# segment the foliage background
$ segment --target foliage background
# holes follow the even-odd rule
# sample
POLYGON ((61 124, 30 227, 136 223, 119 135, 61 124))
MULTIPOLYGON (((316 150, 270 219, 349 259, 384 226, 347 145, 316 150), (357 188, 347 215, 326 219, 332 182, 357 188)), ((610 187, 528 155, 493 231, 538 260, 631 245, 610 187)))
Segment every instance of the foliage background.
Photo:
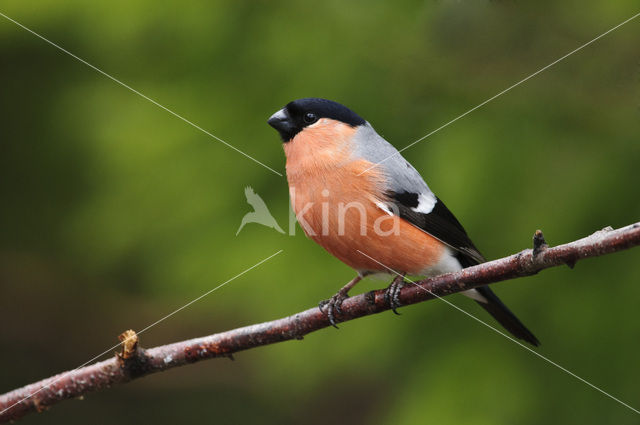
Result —
MULTIPOLYGON (((286 182, 2 18, 0 22, 0 197, 0 392, 77 366, 116 342, 116 335, 128 328, 140 329, 276 251, 284 253, 142 335, 143 345, 152 346, 279 317, 309 307, 332 294, 354 274, 298 232, 293 238, 254 224, 234 236, 242 216, 250 210, 242 190, 249 184, 264 198, 282 227, 287 227, 288 203, 286 182)), ((1 11, 281 172, 285 163, 277 135, 264 122, 271 113, 293 98, 317 96, 335 99, 359 112, 398 148, 413 141, 638 12, 636 1, 599 2, 433 1, 382 2, 150 1, 68 2, 4 0, 1 11)), ((235 360, 206 361, 62 404, 43 414, 24 418, 24 424, 106 424, 198 422, 287 424, 292 423, 442 424, 637 423, 637 415, 447 306, 436 301, 403 309, 401 318, 386 313, 322 331, 303 340, 240 353, 235 360)), ((454 212, 489 259, 528 248, 534 229, 542 228, 551 244, 579 238, 607 225, 620 226, 639 220, 638 171, 640 164, 640 23, 637 19, 405 152, 407 157, 454 212)), ((557 268, 533 277, 496 285, 495 289, 542 341, 541 353, 637 408, 640 404, 638 355, 640 331, 639 249, 579 263, 575 270, 557 268)), ((455 303, 486 320, 492 320, 466 298, 451 297, 455 303)), ((360 290, 384 286, 383 282, 368 282, 360 290)))

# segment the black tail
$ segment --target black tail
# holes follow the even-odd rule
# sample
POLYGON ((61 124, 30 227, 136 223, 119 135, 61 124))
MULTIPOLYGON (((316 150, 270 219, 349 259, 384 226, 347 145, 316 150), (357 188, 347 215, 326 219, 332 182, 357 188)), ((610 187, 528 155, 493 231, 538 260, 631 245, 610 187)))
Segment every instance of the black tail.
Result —
POLYGON ((507 330, 514 336, 527 342, 535 346, 539 346, 539 341, 520 321, 505 305, 488 286, 476 287, 476 291, 480 293, 488 302, 477 301, 480 306, 481 306, 490 314, 507 330))

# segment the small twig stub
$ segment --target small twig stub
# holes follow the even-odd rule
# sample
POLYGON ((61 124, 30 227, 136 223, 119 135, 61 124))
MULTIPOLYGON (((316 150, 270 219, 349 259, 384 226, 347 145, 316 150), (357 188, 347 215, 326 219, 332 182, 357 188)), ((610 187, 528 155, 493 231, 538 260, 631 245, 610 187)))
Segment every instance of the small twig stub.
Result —
POLYGON ((538 230, 535 231, 533 238, 533 256, 536 257, 543 251, 547 249, 548 245, 545 239, 542 231, 538 229, 538 230))
POLYGON ((138 344, 139 340, 137 335, 135 331, 131 330, 127 330, 121 334, 118 337, 122 344, 122 350, 119 354, 123 360, 129 359, 137 355, 138 344))

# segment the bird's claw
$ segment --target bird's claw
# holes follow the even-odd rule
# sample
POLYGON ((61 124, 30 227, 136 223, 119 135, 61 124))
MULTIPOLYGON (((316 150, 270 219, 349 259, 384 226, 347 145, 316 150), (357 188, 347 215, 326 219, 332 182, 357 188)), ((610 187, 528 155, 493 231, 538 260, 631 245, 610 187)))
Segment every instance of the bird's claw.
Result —
POLYGON ((319 308, 322 313, 326 314, 328 319, 330 323, 333 327, 338 328, 337 323, 336 317, 336 313, 341 316, 343 312, 341 306, 343 302, 348 296, 347 294, 342 292, 338 292, 328 300, 324 300, 319 303, 319 308))
POLYGON ((384 294, 384 299, 386 303, 388 303, 393 312, 397 315, 401 315, 395 310, 402 305, 399 299, 399 295, 401 290, 405 285, 404 276, 397 275, 386 290, 384 294))

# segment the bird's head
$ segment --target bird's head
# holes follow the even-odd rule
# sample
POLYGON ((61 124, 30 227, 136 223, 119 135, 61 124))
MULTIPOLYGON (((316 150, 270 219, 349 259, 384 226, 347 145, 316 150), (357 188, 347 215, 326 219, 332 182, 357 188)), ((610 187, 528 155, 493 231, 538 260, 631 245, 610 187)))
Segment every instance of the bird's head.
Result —
POLYGON ((268 124, 278 131, 284 143, 290 142, 295 138, 311 132, 321 133, 329 130, 344 127, 355 128, 367 122, 350 109, 336 102, 330 100, 318 98, 302 98, 289 103, 283 108, 272 115, 268 120, 268 124))

